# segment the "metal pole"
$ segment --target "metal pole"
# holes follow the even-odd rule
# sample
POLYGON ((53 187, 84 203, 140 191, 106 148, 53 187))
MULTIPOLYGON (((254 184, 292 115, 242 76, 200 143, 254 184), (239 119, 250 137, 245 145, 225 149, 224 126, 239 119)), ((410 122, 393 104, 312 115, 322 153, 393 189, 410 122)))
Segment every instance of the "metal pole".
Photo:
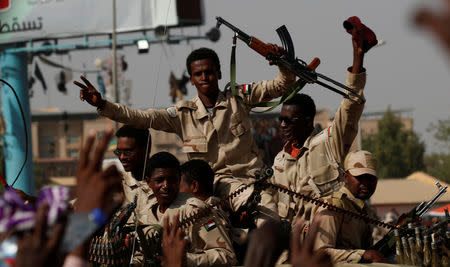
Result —
MULTIPOLYGON (((113 15, 112 13, 113 20, 112 41, 112 50, 113 68, 112 79, 113 85, 113 89, 116 103, 120 103, 119 90, 117 80, 117 57, 116 44, 117 40, 116 35, 116 0, 112 0, 113 4, 112 3, 113 15)), ((118 127, 118 123, 116 122, 115 122, 115 128, 117 131, 118 127)))
POLYGON ((27 162, 13 187, 22 190, 27 194, 34 195, 33 161, 31 150, 32 146, 31 139, 31 118, 29 98, 28 94, 27 65, 27 56, 25 52, 19 53, 0 53, 1 77, 11 85, 15 89, 23 109, 28 135, 28 151, 25 151, 25 140, 24 127, 19 106, 13 92, 8 86, 1 84, 2 104, 2 114, 4 118, 6 128, 5 133, 2 139, 2 147, 5 164, 5 177, 8 185, 12 185, 23 164, 27 152, 28 154, 27 162))

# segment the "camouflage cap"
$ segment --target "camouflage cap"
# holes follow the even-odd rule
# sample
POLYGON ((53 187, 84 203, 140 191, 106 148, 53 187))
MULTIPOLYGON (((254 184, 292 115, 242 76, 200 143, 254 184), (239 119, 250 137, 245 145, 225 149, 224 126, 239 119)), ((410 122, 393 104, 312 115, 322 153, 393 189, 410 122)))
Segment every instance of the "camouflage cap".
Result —
POLYGON ((346 157, 344 163, 344 170, 347 171, 354 176, 357 176, 365 174, 369 174, 377 177, 376 166, 376 160, 370 152, 361 150, 357 150, 349 153, 346 157))

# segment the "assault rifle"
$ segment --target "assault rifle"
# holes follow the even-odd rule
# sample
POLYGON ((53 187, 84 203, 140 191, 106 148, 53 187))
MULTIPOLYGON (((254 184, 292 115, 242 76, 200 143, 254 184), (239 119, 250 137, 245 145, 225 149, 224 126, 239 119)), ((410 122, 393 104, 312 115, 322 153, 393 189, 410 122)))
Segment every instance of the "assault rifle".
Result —
POLYGON ((120 212, 112 221, 109 226, 110 228, 110 232, 114 234, 114 231, 118 231, 115 234, 118 234, 118 232, 122 226, 125 225, 125 224, 135 209, 137 205, 137 193, 134 198, 134 201, 126 205, 120 212))
MULTIPOLYGON (((399 231, 406 231, 408 223, 411 223, 416 221, 425 214, 442 195, 446 193, 448 186, 443 186, 438 182, 436 182, 436 186, 438 187, 439 191, 431 200, 422 202, 416 207, 406 214, 402 215, 399 220, 397 224, 399 231)), ((371 248, 381 253, 387 257, 395 252, 394 228, 392 229, 380 240, 371 248)))
MULTIPOLYGON (((276 53, 276 52, 272 47, 253 36, 247 34, 227 21, 220 17, 216 17, 217 23, 215 28, 219 28, 223 24, 235 32, 235 36, 246 43, 252 49, 269 60, 272 60, 274 63, 287 69, 301 79, 308 83, 316 83, 334 92, 335 92, 352 101, 360 103, 364 103, 365 99, 355 91, 341 83, 334 80, 313 70, 314 68, 309 68, 303 60, 296 58, 294 48, 291 37, 285 25, 280 26, 276 31, 282 43, 283 47, 286 52, 284 57, 276 53), (321 78, 343 89, 347 90, 349 94, 319 80, 317 78, 321 78), (358 98, 358 102, 348 96, 350 94, 358 98)), ((315 64, 319 65, 320 61, 315 64)))

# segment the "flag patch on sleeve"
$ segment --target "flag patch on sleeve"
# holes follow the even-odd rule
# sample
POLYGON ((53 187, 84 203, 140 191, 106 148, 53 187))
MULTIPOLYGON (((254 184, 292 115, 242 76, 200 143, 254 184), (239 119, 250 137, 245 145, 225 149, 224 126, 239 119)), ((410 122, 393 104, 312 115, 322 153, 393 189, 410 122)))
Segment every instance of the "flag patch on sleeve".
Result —
POLYGON ((208 222, 203 225, 208 232, 214 229, 215 227, 216 229, 216 224, 214 220, 212 220, 208 222))
POLYGON ((251 91, 251 84, 245 84, 241 86, 242 93, 245 95, 250 95, 251 91))

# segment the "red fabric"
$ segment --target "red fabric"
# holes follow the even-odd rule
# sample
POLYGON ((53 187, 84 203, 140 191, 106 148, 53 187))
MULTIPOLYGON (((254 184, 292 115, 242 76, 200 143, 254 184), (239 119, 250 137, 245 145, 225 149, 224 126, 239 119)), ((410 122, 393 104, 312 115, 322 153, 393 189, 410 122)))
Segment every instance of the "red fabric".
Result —
POLYGON ((368 52, 367 51, 378 43, 378 41, 375 34, 371 29, 364 25, 358 17, 354 16, 351 16, 353 17, 349 17, 346 21, 344 21, 343 25, 347 32, 352 35, 353 38, 357 41, 358 45, 362 48, 364 52, 368 52))
POLYGON ((10 0, 0 0, 0 10, 9 8, 11 3, 10 4, 10 0))
POLYGON ((448 204, 441 207, 437 208, 436 208, 432 210, 428 211, 430 212, 434 212, 445 213, 445 209, 446 209, 450 210, 450 204, 448 204))

